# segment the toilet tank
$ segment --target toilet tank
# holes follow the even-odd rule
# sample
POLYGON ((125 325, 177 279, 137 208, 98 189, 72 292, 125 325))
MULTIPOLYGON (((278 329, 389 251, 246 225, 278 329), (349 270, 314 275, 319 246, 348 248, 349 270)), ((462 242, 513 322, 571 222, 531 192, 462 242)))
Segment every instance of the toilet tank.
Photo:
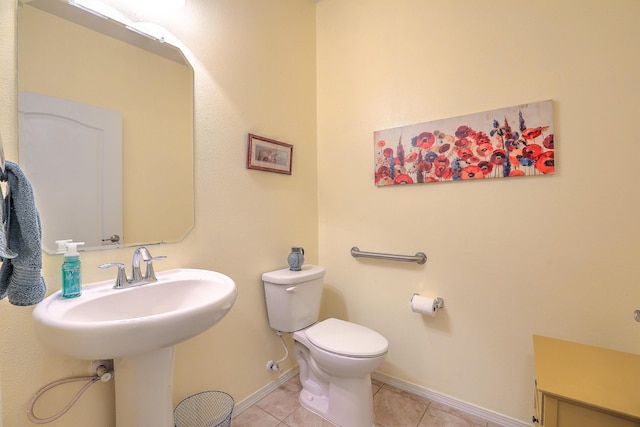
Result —
POLYGON ((325 269, 316 265, 304 264, 299 272, 285 269, 264 273, 262 277, 264 285, 267 310, 270 326, 277 331, 291 332, 303 329, 318 321, 322 292, 323 280, 325 269))

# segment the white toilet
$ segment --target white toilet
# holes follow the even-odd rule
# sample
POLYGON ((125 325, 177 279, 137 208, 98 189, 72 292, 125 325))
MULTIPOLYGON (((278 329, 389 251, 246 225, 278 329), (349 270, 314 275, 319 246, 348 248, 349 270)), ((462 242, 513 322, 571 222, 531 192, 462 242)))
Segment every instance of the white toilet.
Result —
POLYGON ((374 423, 373 401, 370 374, 381 365, 388 350, 388 341, 379 333, 360 325, 333 318, 318 322, 325 268, 304 264, 301 271, 285 269, 264 273, 262 279, 264 283, 267 308, 270 326, 277 331, 293 333, 295 357, 300 369, 300 379, 303 389, 300 396, 300 402, 304 407, 341 427, 372 427, 374 423))

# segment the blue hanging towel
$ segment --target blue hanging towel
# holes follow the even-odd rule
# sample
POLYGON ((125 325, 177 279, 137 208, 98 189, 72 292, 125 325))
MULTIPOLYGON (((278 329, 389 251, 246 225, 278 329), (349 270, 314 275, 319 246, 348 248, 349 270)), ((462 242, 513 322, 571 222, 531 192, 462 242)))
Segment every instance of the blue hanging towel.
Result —
POLYGON ((46 293, 46 286, 41 274, 42 262, 41 225, 31 185, 18 165, 6 160, 5 167, 6 177, 8 181, 7 194, 4 200, 3 219, 7 241, 7 247, 3 257, 3 261, 0 271, 0 300, 8 296, 10 304, 20 306, 27 306, 36 304, 44 298, 46 293))

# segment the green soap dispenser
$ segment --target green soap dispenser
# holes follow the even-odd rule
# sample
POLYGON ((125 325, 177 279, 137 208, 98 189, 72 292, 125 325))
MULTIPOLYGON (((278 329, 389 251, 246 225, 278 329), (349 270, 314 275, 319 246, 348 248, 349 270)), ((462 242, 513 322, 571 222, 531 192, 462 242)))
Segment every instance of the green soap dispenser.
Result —
POLYGON ((81 295, 81 265, 77 248, 78 244, 83 246, 84 242, 64 242, 67 250, 64 256, 64 261, 62 265, 62 298, 73 298, 81 295))

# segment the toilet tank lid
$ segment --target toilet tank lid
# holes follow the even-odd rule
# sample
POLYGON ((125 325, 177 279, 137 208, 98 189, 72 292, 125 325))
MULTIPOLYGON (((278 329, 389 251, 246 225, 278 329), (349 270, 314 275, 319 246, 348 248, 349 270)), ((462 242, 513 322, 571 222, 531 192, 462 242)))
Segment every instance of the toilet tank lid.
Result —
POLYGON ((308 339, 315 345, 327 351, 345 356, 356 357, 376 357, 386 353, 389 346, 387 339, 379 333, 361 325, 334 318, 329 318, 312 326, 305 331, 308 339))
POLYGON ((287 268, 270 272, 263 273, 262 278, 263 282, 266 282, 283 285, 289 285, 301 283, 323 277, 325 273, 325 269, 322 267, 310 264, 304 264, 299 271, 293 271, 287 268))

